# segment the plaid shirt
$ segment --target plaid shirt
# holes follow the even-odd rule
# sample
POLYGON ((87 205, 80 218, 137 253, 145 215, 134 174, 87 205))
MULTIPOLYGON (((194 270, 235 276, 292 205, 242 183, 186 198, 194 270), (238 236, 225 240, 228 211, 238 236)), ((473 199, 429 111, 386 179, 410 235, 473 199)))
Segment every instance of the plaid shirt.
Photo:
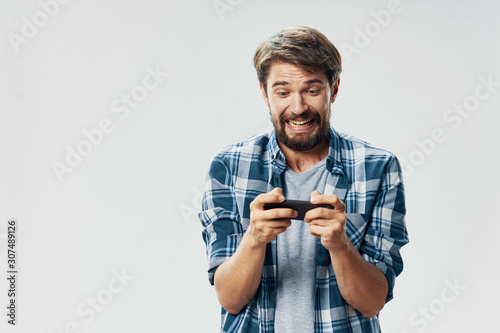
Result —
MULTIPOLYGON (((386 151, 372 146, 356 138, 338 133, 331 127, 329 134, 329 151, 326 166, 329 172, 324 194, 336 194, 346 205, 346 232, 351 242, 359 251, 363 258, 381 269, 386 276, 389 286, 387 301, 391 300, 396 276, 401 273, 403 266, 399 248, 409 242, 404 219, 405 211, 404 190, 400 166, 395 156, 386 151)), ((206 182, 206 188, 199 217, 204 227, 202 234, 205 242, 209 264, 208 275, 212 286, 214 273, 218 266, 234 254, 250 222, 250 204, 259 194, 266 193, 277 187, 283 187, 283 173, 286 166, 285 157, 278 145, 274 130, 224 148, 212 159, 206 182)), ((344 301, 339 290, 328 251, 317 238, 315 316, 314 332, 380 332, 378 315, 368 319, 344 301)), ((276 298, 276 266, 277 246, 275 240, 267 244, 260 286, 253 300, 236 316, 222 310, 221 332, 274 332, 274 313, 276 298)))

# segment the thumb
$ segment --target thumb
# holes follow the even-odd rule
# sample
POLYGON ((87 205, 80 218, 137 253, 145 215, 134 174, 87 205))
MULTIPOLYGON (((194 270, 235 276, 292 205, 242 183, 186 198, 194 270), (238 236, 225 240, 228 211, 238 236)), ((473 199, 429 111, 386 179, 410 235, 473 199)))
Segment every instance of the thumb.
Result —
POLYGON ((314 191, 312 192, 311 193, 310 200, 313 204, 316 201, 318 201, 314 199, 322 194, 318 191, 314 191))
POLYGON ((273 189, 270 193, 281 195, 283 195, 282 189, 278 187, 277 187, 273 189))

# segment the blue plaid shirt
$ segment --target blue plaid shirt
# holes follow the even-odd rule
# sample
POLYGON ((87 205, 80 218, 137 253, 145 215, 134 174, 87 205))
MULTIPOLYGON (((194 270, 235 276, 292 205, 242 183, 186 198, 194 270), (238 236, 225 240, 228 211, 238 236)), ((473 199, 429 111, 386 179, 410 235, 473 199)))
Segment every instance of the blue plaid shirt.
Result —
MULTIPOLYGON (((404 268, 399 248, 409 242, 404 219, 405 211, 404 190, 400 166, 395 156, 384 150, 372 146, 356 138, 343 134, 339 134, 331 127, 329 134, 329 151, 326 166, 329 172, 324 194, 335 194, 345 203, 347 219, 346 232, 351 242, 359 251, 363 258, 381 269, 386 276, 389 284, 388 302, 392 297, 395 279, 404 268)), ((202 234, 206 245, 209 266, 208 270, 209 280, 212 286, 214 273, 218 266, 234 254, 250 222, 250 204, 259 194, 266 193, 277 187, 282 188, 283 175, 286 165, 285 156, 278 146, 274 130, 264 134, 252 137, 242 142, 226 147, 212 159, 206 182, 206 188, 199 217, 204 227, 202 234)), ((378 315, 368 319, 344 301, 338 287, 328 251, 317 238, 315 310, 314 332, 380 332, 378 315)), ((275 240, 267 244, 260 287, 252 301, 236 316, 222 310, 221 332, 274 332, 274 313, 276 298, 276 270, 277 245, 275 240)))

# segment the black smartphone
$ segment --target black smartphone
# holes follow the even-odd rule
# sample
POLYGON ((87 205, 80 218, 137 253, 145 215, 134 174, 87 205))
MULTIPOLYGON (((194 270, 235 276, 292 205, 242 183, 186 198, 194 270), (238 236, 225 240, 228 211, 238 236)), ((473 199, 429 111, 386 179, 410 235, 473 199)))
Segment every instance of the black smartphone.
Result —
POLYGON ((315 208, 322 207, 331 209, 335 209, 332 205, 328 204, 313 204, 309 201, 297 200, 286 200, 280 203, 264 203, 264 209, 283 208, 292 208, 298 212, 298 216, 293 219, 303 220, 307 211, 315 208))

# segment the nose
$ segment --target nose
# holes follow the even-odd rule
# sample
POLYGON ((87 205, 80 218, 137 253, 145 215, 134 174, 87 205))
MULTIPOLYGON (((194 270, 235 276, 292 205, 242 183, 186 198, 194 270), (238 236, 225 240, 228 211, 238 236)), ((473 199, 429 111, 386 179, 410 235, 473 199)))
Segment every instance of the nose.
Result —
POLYGON ((290 107, 291 112, 297 115, 301 115, 303 113, 308 110, 307 104, 306 104, 303 96, 299 93, 293 95, 293 97, 291 103, 289 107, 290 107))

